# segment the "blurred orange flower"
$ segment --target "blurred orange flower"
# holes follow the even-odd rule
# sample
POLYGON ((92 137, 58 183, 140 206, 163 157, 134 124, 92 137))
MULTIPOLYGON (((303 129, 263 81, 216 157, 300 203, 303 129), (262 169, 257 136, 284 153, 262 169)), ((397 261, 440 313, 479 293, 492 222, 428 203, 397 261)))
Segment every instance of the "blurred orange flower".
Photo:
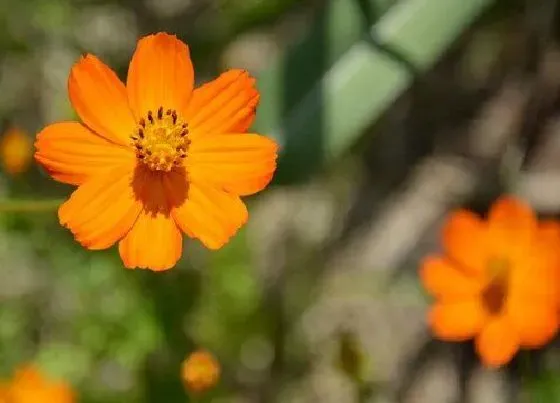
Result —
POLYGON ((13 379, 6 383, 4 387, 0 389, 0 403, 41 403, 45 402, 60 403, 71 403, 75 402, 74 394, 70 387, 62 382, 47 379, 35 368, 31 366, 25 366, 17 371, 13 379))
POLYGON ((475 338, 476 349, 483 363, 490 367, 497 367, 508 363, 520 348, 530 349, 541 347, 553 338, 559 327, 558 303, 560 296, 560 224, 550 221, 538 222, 531 208, 523 202, 510 197, 502 197, 492 206, 487 221, 468 211, 460 210, 450 215, 443 229, 444 256, 431 256, 425 259, 420 270, 421 279, 428 292, 435 297, 436 301, 429 314, 429 324, 435 336, 446 341, 462 341, 475 338))
POLYGON ((5 171, 12 176, 18 175, 24 172, 29 168, 32 158, 32 143, 30 138, 27 133, 20 129, 15 127, 10 127, 0 138, 0 160, 5 171))
POLYGON ((221 370, 219 363, 212 354, 204 350, 200 350, 194 352, 184 360, 182 367, 182 378, 186 388, 193 393, 201 393, 215 386, 219 379, 221 370))
POLYGON ((121 82, 113 71, 93 55, 85 55, 72 68, 69 79, 69 97, 82 122, 59 122, 46 127, 38 134, 35 157, 56 180, 80 186, 59 210, 60 223, 72 231, 76 240, 90 250, 106 249, 118 241, 121 257, 126 267, 165 270, 174 266, 182 254, 182 232, 199 240, 210 249, 217 249, 223 246, 247 220, 248 212, 240 197, 260 192, 270 181, 276 168, 277 144, 263 135, 245 133, 253 123, 259 98, 254 79, 243 70, 229 70, 213 81, 193 90, 194 74, 188 47, 174 36, 162 32, 140 39, 130 64, 126 86, 121 82))

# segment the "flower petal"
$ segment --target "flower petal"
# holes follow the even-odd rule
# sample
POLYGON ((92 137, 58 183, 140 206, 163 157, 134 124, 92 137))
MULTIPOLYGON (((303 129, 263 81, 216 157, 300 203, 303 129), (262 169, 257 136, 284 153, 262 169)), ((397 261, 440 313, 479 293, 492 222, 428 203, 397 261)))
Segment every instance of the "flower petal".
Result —
POLYGON ((174 109, 179 112, 185 110, 192 93, 194 82, 194 72, 187 45, 181 41, 176 36, 163 33, 146 36, 139 41, 129 67, 127 83, 128 98, 132 109, 137 120, 146 115, 148 111, 156 111, 160 106, 166 109, 174 109))
POLYGON ((499 367, 509 362, 513 357, 519 348, 519 341, 510 322, 506 316, 500 316, 492 319, 485 327, 476 339, 476 349, 481 358, 481 360, 487 367, 499 367))
POLYGON ((484 285, 481 280, 469 276, 456 267, 448 260, 442 257, 430 256, 424 260, 420 269, 420 277, 424 286, 430 294, 437 298, 449 301, 473 297, 483 289, 484 285))
POLYGON ((203 183, 189 182, 188 193, 185 197, 176 191, 186 179, 183 175, 175 173, 165 176, 164 181, 166 192, 173 206, 172 214, 179 228, 191 237, 198 238, 208 249, 219 249, 227 242, 248 219, 248 213, 245 205, 239 197, 203 183))
POLYGON ((151 213, 147 211, 143 211, 138 218, 132 229, 119 244, 119 251, 125 267, 131 269, 137 268, 161 271, 172 268, 180 258, 182 253, 182 236, 172 217, 162 212, 151 213))
POLYGON ((432 308, 428 316, 429 323, 435 336, 444 341, 463 341, 472 338, 481 331, 487 317, 479 299, 474 298, 464 300, 451 302, 438 302, 432 308))
POLYGON ((536 235, 525 255, 518 259, 518 263, 511 275, 512 293, 522 299, 549 304, 560 304, 560 225, 555 221, 544 221, 539 224, 536 235))
POLYGON ((9 402, 9 398, 10 386, 8 382, 4 381, 0 382, 0 401, 1 403, 5 403, 9 402))
POLYGON ((125 87, 113 71, 96 57, 88 54, 84 56, 72 67, 68 83, 69 97, 74 108, 84 123, 99 135, 116 144, 129 145, 129 137, 134 129, 135 122, 129 106, 125 87))
POLYGON ((95 134, 78 122, 62 122, 49 125, 38 134, 35 146, 37 150, 35 156, 36 160, 41 164, 54 179, 68 184, 79 185, 83 183, 94 175, 103 174, 121 164, 134 161, 135 156, 131 149, 114 144, 95 134))
POLYGON ((560 273, 559 266, 555 264, 555 260, 547 259, 546 250, 540 254, 536 251, 523 259, 518 259, 515 263, 511 270, 509 292, 512 297, 528 301, 537 302, 547 304, 558 304, 560 300, 560 273))
POLYGON ((223 135, 204 136, 194 139, 189 149, 189 155, 185 164, 189 175, 193 180, 215 185, 229 192, 240 195, 250 195, 262 190, 270 181, 276 168, 277 144, 272 140, 264 136, 253 134, 227 134, 223 135))
POLYGON ((537 220, 535 215, 530 206, 520 200, 509 196, 505 196, 497 200, 492 206, 488 215, 488 240, 492 249, 495 253, 501 253, 515 258, 526 253, 537 229, 537 220))
POLYGON ((131 228, 139 214, 142 206, 137 200, 132 186, 133 168, 129 164, 125 164, 100 175, 96 175, 81 185, 59 209, 59 219, 61 224, 71 230, 76 240, 89 249, 104 249, 109 247, 124 236, 131 228))
POLYGON ((557 250, 560 243, 560 221, 550 219, 539 222, 537 230, 537 238, 543 246, 548 245, 552 250, 557 250))
POLYGON ((507 313, 512 325, 519 337, 522 346, 528 348, 536 348, 541 347, 547 343, 557 334, 559 327, 559 316, 555 305, 536 303, 529 300, 509 297, 508 302, 508 308, 507 313))
POLYGON ((246 71, 234 69, 221 74, 218 78, 194 90, 193 95, 184 114, 185 118, 189 123, 191 132, 202 133, 211 133, 246 132, 253 123, 260 96, 255 86, 255 79, 249 75, 246 71))
POLYGON ((488 256, 486 241, 486 227, 484 222, 475 214, 469 211, 460 209, 450 214, 443 228, 442 234, 444 248, 449 257, 464 268, 474 273, 481 273, 485 270, 488 256))
MULTIPOLYGON (((119 244, 119 252, 126 268, 139 268, 160 271, 172 268, 182 255, 182 236, 174 220, 171 216, 171 207, 163 185, 163 179, 168 173, 155 172, 150 170, 143 165, 139 165, 134 174, 133 187, 137 198, 141 201, 143 209, 132 229, 119 244)), ((173 189, 178 192, 182 189, 182 194, 186 192, 186 183, 173 189)))

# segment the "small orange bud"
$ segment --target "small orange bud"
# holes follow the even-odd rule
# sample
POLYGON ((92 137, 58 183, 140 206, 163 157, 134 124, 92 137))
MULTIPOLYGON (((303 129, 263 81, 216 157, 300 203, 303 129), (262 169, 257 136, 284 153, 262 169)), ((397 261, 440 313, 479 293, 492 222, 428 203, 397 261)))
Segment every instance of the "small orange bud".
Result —
POLYGON ((32 160, 32 143, 30 137, 25 132, 20 129, 12 127, 13 128, 8 129, 0 139, 0 161, 5 171, 12 176, 19 175, 27 170, 32 160))
POLYGON ((184 360, 182 367, 182 378, 186 388, 193 393, 202 393, 216 385, 220 376, 220 364, 212 354, 204 350, 199 350, 194 352, 184 360))

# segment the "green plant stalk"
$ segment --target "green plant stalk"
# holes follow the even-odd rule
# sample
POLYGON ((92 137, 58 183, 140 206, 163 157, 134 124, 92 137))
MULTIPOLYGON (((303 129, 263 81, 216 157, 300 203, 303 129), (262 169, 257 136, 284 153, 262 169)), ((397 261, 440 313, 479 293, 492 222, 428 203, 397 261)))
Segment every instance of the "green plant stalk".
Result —
POLYGON ((0 214, 4 213, 37 212, 48 212, 56 210, 64 201, 60 199, 40 200, 22 200, 10 199, 8 200, 0 200, 0 214))

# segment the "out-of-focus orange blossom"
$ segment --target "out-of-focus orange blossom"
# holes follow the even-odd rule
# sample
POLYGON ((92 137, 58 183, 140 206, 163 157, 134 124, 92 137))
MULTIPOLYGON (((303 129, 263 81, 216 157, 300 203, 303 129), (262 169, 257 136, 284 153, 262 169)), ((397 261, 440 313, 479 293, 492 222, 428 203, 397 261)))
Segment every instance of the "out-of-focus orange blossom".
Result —
POLYGON ((501 197, 491 208, 487 219, 482 219, 473 213, 465 210, 456 211, 449 216, 443 230, 443 255, 426 257, 421 267, 420 275, 423 285, 436 300, 428 316, 428 321, 435 337, 445 341, 464 341, 474 338, 477 353, 487 367, 499 367, 509 362, 519 349, 533 349, 546 345, 556 334, 559 327, 558 305, 560 297, 560 224, 553 221, 538 221, 532 209, 526 203, 511 197, 501 197))
POLYGON ((71 388, 65 383, 61 381, 49 379, 36 368, 30 365, 26 365, 17 370, 12 379, 4 382, 0 385, 0 403, 73 403, 77 401, 71 388))
POLYGON ((32 142, 27 133, 20 129, 15 127, 10 127, 4 134, 0 136, 0 161, 5 172, 12 176, 16 176, 25 172, 29 167, 33 158, 32 142))
POLYGON ((189 355, 183 362, 182 367, 182 380, 187 390, 193 393, 201 393, 210 389, 216 385, 220 377, 221 368, 219 363, 215 357, 209 352, 205 350, 198 350, 189 355))

